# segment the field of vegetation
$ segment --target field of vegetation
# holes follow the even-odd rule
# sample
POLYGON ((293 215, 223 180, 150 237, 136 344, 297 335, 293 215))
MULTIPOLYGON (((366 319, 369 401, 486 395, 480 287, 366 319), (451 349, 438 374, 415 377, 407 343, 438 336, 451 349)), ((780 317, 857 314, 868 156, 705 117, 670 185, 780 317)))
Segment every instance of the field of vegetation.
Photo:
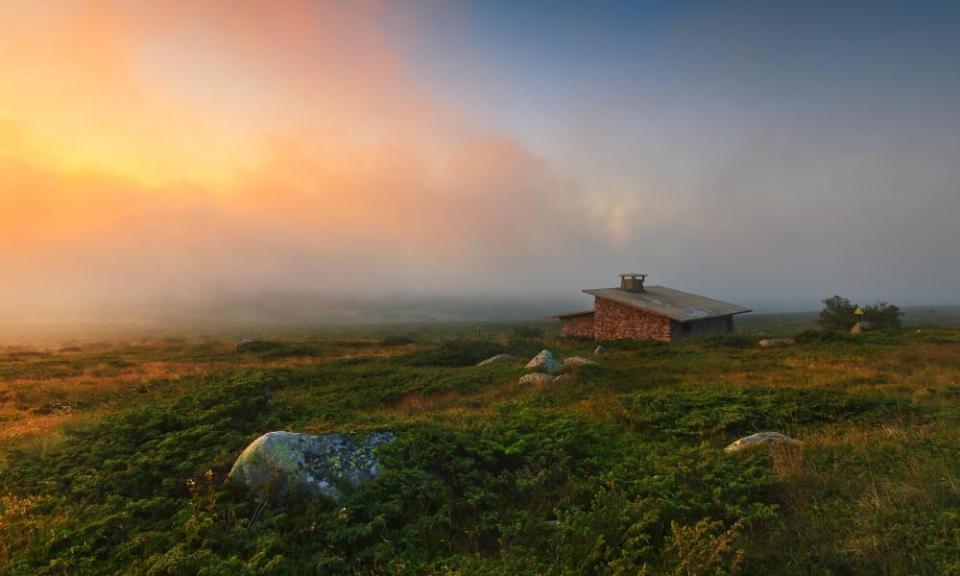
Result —
POLYGON ((525 361, 546 346, 557 354, 593 357, 593 342, 559 340, 534 328, 495 326, 481 332, 435 328, 307 334, 263 342, 242 352, 218 338, 163 339, 44 348, 0 348, 0 574, 266 575, 271 574, 960 574, 960 329, 911 327, 853 337, 806 333, 795 346, 761 350, 755 335, 739 334, 676 344, 612 343, 598 365, 575 368, 571 379, 543 385, 518 385, 525 361), (349 493, 342 502, 253 494, 223 481, 233 462, 249 442, 272 429, 310 433, 396 431, 399 440, 381 449, 381 476, 349 493), (788 434, 802 443, 727 454, 722 448, 741 436, 766 429, 788 434), (507 350, 517 359, 478 368, 476 362, 507 350))

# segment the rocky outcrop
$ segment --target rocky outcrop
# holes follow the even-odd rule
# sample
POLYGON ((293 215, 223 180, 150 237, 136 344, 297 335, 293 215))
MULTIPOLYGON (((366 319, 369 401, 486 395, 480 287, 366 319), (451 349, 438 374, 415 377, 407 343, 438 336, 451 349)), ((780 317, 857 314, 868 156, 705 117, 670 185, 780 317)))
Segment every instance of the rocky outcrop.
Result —
POLYGON ((786 435, 776 432, 760 432, 737 440, 726 447, 725 451, 729 453, 739 451, 757 446, 778 444, 783 445, 798 445, 800 442, 786 435))
POLYGON ((484 366, 504 360, 512 359, 514 356, 508 353, 502 353, 491 357, 484 360, 478 363, 477 366, 484 366))
POLYGON ((541 371, 550 374, 555 374, 561 371, 563 367, 556 359, 549 350, 544 349, 536 356, 527 363, 525 367, 528 369, 541 371))
POLYGON ((520 378, 519 382, 520 384, 529 385, 548 384, 557 380, 557 376, 541 373, 534 373, 528 374, 520 378))
POLYGON ((795 340, 788 338, 767 338, 759 341, 759 345, 763 348, 767 348, 782 347, 789 346, 795 344, 795 340))
POLYGON ((393 441, 396 435, 390 432, 372 433, 363 438, 343 434, 313 435, 277 431, 267 433, 253 441, 239 456, 229 474, 228 480, 241 483, 254 490, 266 486, 274 487, 287 491, 301 491, 338 500, 344 495, 343 489, 357 486, 379 475, 379 466, 375 454, 377 448, 393 441))

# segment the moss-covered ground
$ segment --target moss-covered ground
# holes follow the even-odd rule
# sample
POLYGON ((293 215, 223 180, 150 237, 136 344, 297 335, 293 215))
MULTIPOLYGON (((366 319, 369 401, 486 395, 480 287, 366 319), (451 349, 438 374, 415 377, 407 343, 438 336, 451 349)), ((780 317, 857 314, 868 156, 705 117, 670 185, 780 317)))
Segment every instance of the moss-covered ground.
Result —
POLYGON ((731 336, 670 345, 628 342, 611 345, 599 365, 581 367, 565 382, 529 387, 516 384, 525 360, 545 346, 562 355, 592 356, 594 342, 557 340, 504 328, 466 339, 426 328, 385 337, 359 334, 288 338, 237 353, 230 342, 171 339, 50 349, 0 348, 0 574, 856 574, 960 574, 960 330, 930 328, 839 339, 808 337, 793 347, 761 350, 749 336, 731 336), (311 433, 394 430, 400 439, 381 451, 382 475, 337 503, 316 499, 293 500, 245 492, 222 482, 234 459, 251 440, 272 429, 311 433), (763 430, 781 431, 803 441, 799 448, 777 447, 727 455, 722 447, 741 436, 763 430), (517 359, 479 368, 473 363, 504 350, 516 353, 517 359))

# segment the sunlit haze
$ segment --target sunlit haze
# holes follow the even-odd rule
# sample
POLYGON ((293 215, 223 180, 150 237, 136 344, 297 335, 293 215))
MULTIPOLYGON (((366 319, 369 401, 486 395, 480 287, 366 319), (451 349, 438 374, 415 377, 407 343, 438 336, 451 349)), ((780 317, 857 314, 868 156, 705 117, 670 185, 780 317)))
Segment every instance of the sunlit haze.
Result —
POLYGON ((341 296, 576 297, 580 289, 612 285, 621 270, 647 272, 651 281, 763 309, 808 309, 835 292, 866 301, 880 298, 906 305, 956 303, 960 274, 960 67, 959 11, 950 3, 924 3, 909 12, 885 2, 733 2, 610 2, 596 3, 476 2, 207 1, 0 0, 0 313, 6 321, 88 318, 108 309, 182 305, 281 294, 341 296))

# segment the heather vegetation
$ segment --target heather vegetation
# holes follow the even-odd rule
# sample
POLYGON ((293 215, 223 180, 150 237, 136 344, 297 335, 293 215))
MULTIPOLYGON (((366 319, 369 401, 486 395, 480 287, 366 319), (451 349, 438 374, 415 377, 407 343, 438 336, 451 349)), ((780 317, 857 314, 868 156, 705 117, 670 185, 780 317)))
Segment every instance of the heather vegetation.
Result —
POLYGON ((9 348, 0 350, 0 574, 759 574, 960 574, 960 330, 935 328, 876 330, 855 336, 815 331, 788 348, 760 349, 755 335, 744 333, 674 344, 627 342, 610 344, 597 365, 574 367, 570 378, 541 385, 518 385, 525 361, 546 346, 560 356, 593 356, 593 341, 559 340, 540 326, 498 328, 433 328, 266 339, 238 352, 232 342, 192 339, 74 346, 60 350, 9 348), (382 474, 336 503, 319 498, 253 492, 223 482, 232 463, 248 442, 271 429, 310 433, 396 431, 398 440, 380 450, 382 474), (739 437, 762 430, 777 430, 801 441, 800 446, 776 446, 729 454, 722 448, 739 437), (477 361, 506 351, 516 358, 478 368, 477 361))

